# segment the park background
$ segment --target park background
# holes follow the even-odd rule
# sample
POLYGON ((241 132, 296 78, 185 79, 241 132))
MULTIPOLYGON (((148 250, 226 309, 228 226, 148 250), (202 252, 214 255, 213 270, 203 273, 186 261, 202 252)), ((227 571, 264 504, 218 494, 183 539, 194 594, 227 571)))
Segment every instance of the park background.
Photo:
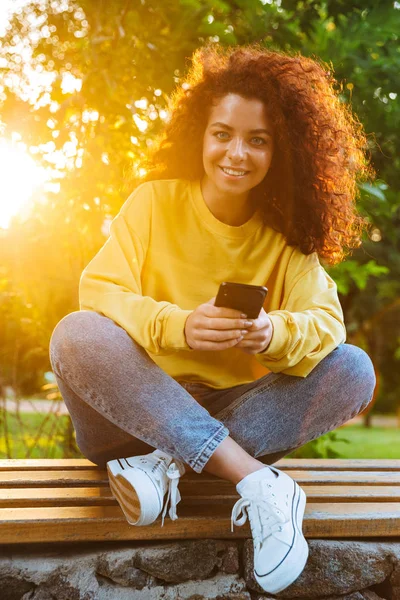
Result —
POLYGON ((325 268, 336 281, 347 327, 347 341, 363 348, 372 359, 378 379, 374 399, 361 418, 304 446, 289 457, 400 458, 400 198, 399 194, 400 162, 400 75, 400 2, 372 0, 355 1, 319 0, 1 0, 0 11, 0 458, 79 457, 71 423, 55 384, 49 360, 48 347, 52 330, 62 317, 78 308, 78 282, 82 270, 107 238, 110 223, 131 191, 132 174, 142 174, 141 162, 168 120, 169 97, 187 71, 192 51, 208 42, 234 46, 257 42, 270 49, 294 51, 324 60, 333 71, 342 102, 349 103, 364 127, 376 180, 358 186, 357 206, 370 225, 362 244, 340 265, 325 268))

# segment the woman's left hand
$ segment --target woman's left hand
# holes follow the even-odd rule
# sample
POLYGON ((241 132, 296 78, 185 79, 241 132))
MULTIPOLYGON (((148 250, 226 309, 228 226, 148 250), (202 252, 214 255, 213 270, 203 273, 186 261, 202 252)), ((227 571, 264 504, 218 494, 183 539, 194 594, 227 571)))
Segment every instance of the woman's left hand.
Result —
POLYGON ((258 318, 253 320, 253 325, 248 329, 248 333, 244 336, 242 340, 235 345, 235 347, 240 349, 247 354, 253 355, 262 352, 268 347, 273 335, 273 327, 272 322, 265 310, 262 308, 258 318))

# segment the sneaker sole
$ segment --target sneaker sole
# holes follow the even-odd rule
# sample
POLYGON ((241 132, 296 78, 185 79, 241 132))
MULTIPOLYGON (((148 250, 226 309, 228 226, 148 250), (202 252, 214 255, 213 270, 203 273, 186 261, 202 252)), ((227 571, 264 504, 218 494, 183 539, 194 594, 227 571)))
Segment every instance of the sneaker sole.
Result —
POLYGON ((295 507, 295 516, 293 520, 295 532, 294 541, 293 545, 284 559, 271 573, 264 576, 259 576, 254 570, 255 579, 264 590, 271 593, 277 593, 285 589, 298 578, 306 565, 309 553, 309 548, 302 532, 302 525, 306 503, 306 494, 299 485, 295 482, 296 490, 293 506, 295 507))
POLYGON ((110 489, 122 510, 129 524, 138 526, 151 524, 156 520, 161 511, 159 494, 153 482, 146 472, 136 468, 129 471, 129 481, 124 474, 118 471, 121 467, 120 463, 116 460, 107 464, 107 469, 109 480, 110 489), (157 498, 157 506, 154 506, 154 498, 155 494, 157 498))

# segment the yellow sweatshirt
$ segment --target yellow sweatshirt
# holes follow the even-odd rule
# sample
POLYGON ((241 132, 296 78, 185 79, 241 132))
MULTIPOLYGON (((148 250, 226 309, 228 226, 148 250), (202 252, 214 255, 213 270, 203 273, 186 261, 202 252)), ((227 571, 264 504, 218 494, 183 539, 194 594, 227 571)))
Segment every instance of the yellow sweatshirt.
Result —
POLYGON ((98 312, 112 319, 127 331, 131 338, 144 348, 153 361, 174 379, 185 382, 200 382, 219 389, 253 381, 272 371, 304 377, 346 337, 342 310, 338 299, 336 284, 321 265, 316 253, 306 256, 298 249, 287 245, 284 236, 263 224, 259 210, 242 226, 231 226, 219 221, 206 206, 199 181, 174 179, 145 182, 135 189, 112 222, 108 240, 83 271, 80 283, 80 309, 98 312), (267 351, 253 356, 234 348, 222 351, 194 351, 188 346, 184 332, 185 321, 194 308, 215 296, 222 281, 227 281, 267 286, 269 291, 263 306, 273 322, 274 333, 267 351))

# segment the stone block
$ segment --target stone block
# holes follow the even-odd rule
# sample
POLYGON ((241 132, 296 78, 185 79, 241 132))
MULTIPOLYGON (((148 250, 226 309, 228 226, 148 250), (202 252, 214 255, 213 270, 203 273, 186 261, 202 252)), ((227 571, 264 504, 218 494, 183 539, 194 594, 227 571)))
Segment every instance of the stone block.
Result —
POLYGON ((193 579, 204 579, 211 576, 215 570, 224 565, 227 569, 234 569, 236 565, 234 557, 235 553, 232 544, 214 540, 195 540, 191 541, 183 541, 143 548, 135 552, 133 558, 133 565, 145 572, 159 579, 169 582, 181 582, 193 579))
POLYGON ((145 587, 149 587, 156 584, 155 578, 139 569, 134 566, 134 557, 137 550, 129 549, 115 550, 102 553, 98 558, 96 569, 96 573, 111 580, 116 583, 123 586, 141 590, 145 587))
POLYGON ((253 540, 184 540, 165 543, 133 542, 94 544, 89 547, 77 543, 67 548, 24 550, 15 548, 0 555, 0 600, 143 600, 264 600, 280 598, 307 600, 400 600, 400 542, 386 538, 381 540, 309 540, 310 554, 306 567, 295 582, 283 591, 274 595, 263 591, 253 579, 253 540))
POLYGON ((10 559, 0 559, 0 589, 6 593, 2 596, 2 600, 19 600, 23 598, 27 600, 45 600, 46 595, 62 600, 95 600, 98 589, 98 584, 94 571, 96 557, 92 555, 80 556, 80 560, 76 560, 76 556, 66 556, 61 553, 53 553, 49 554, 44 554, 37 557, 25 554, 15 555, 10 559), (22 596, 9 595, 3 587, 7 580, 11 584, 11 589, 26 586, 30 586, 30 591, 26 591, 22 596))
POLYGON ((251 596, 246 587, 245 581, 236 575, 231 575, 219 573, 213 577, 205 580, 188 581, 172 585, 160 585, 139 590, 132 590, 131 588, 111 586, 106 583, 100 587, 97 600, 212 600, 251 600, 251 596))
MULTIPOLYGON (((313 540, 308 540, 310 551, 308 561, 302 573, 291 585, 276 596, 280 598, 305 598, 309 600, 316 598, 325 598, 331 596, 339 596, 343 599, 344 595, 357 593, 361 590, 380 583, 393 576, 399 563, 398 558, 399 544, 395 542, 382 542, 351 540, 313 540)), ((243 551, 244 575, 248 588, 258 592, 263 591, 254 578, 253 567, 253 540, 246 540, 243 551)), ((354 600, 363 600, 355 596, 354 600)))

